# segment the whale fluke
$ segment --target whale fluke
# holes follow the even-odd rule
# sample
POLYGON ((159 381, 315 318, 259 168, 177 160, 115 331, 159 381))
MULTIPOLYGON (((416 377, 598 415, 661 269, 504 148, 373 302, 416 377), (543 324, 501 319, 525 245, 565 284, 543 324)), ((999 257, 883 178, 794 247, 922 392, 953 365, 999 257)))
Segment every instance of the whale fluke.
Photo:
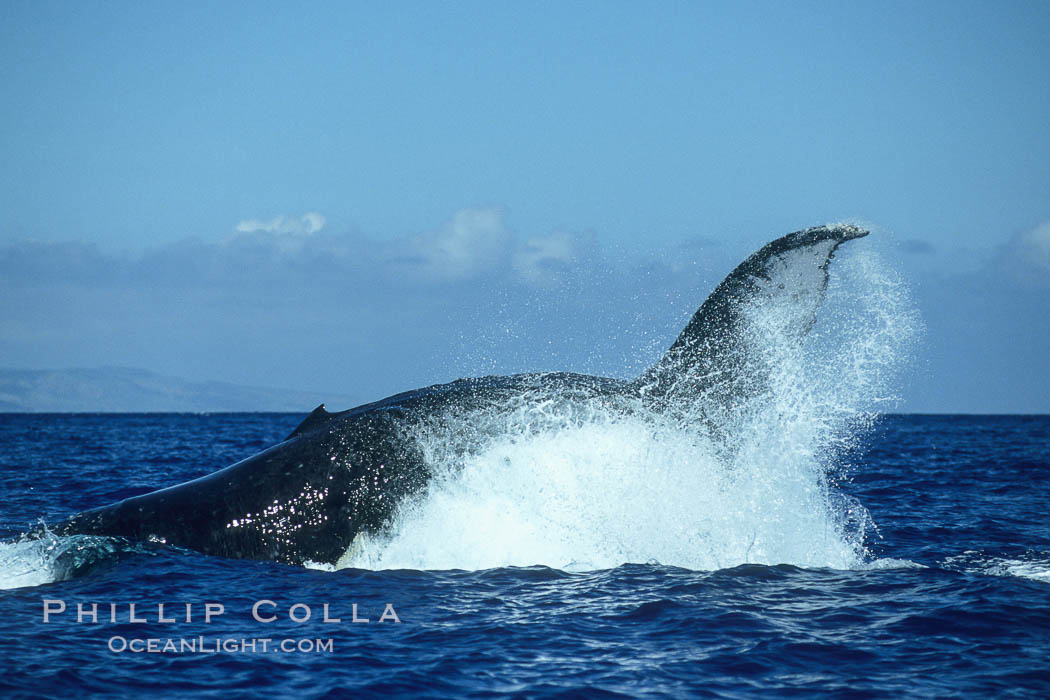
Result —
POLYGON ((735 401, 753 393, 762 381, 762 370, 757 365, 760 360, 748 345, 749 311, 760 309, 767 315, 780 314, 778 329, 788 337, 802 338, 813 325, 828 282, 828 264, 838 246, 849 240, 865 236, 870 232, 853 225, 836 225, 809 228, 786 235, 766 245, 746 259, 716 287, 665 354, 631 384, 644 396, 663 399, 704 396, 729 409, 735 401))

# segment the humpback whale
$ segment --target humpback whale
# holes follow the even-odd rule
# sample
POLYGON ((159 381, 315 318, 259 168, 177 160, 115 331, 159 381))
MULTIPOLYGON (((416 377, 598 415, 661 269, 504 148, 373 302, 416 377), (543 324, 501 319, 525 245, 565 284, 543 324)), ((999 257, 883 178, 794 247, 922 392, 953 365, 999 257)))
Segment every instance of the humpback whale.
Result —
MULTIPOLYGON (((797 231, 770 242, 737 266, 706 299, 664 355, 633 381, 562 372, 469 378, 410 391, 337 413, 329 413, 322 403, 282 442, 244 460, 201 478, 76 514, 50 529, 57 535, 92 534, 163 543, 221 557, 269 560, 291 564, 334 563, 352 546, 356 536, 377 534, 390 524, 400 503, 424 493, 431 476, 427 456, 412 436, 414 427, 439 423, 451 414, 469 415, 471 411, 498 411, 533 401, 598 402, 624 412, 640 406, 659 411, 673 411, 684 402, 699 400, 706 415, 731 414, 745 397, 760 394, 769 371, 754 345, 763 339, 751 331, 753 309, 776 306, 777 332, 789 339, 803 339, 814 322, 828 283, 828 264, 839 245, 869 232, 853 225, 833 225, 797 231)), ((448 449, 469 451, 486 437, 474 433, 448 449)))

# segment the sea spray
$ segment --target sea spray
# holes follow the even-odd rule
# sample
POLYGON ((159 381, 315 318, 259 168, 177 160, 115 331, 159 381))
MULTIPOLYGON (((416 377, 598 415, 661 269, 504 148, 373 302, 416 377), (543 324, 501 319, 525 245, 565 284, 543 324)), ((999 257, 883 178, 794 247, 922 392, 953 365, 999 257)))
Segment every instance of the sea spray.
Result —
POLYGON ((467 412, 448 412, 408 428, 434 477, 426 491, 402 504, 389 528, 379 535, 360 535, 339 563, 340 567, 438 569, 539 565, 579 570, 607 568, 626 563, 656 562, 694 569, 715 569, 750 563, 849 568, 864 564, 866 535, 874 525, 862 504, 836 491, 848 457, 879 411, 893 405, 893 384, 920 325, 905 285, 869 250, 862 249, 840 266, 828 289, 826 306, 809 335, 798 336, 798 309, 788 304, 751 304, 743 337, 759 390, 723 411, 702 394, 668 408, 628 397, 572 400, 538 384, 512 405, 467 412))
POLYGON ((23 538, 9 542, 0 542, 0 590, 39 585, 76 578, 97 567, 116 560, 125 553, 133 552, 140 553, 147 551, 147 547, 116 538, 88 535, 57 536, 45 529, 43 536, 36 538, 23 538))

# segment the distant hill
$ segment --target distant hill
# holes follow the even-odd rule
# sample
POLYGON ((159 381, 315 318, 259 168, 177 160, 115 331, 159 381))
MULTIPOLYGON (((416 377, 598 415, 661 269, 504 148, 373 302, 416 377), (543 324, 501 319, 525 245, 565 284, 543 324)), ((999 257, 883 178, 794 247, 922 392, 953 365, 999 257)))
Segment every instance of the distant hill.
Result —
POLYGON ((198 382, 167 376, 144 370, 128 368, 106 367, 94 369, 35 370, 0 369, 0 412, 307 412, 324 402, 334 409, 348 408, 361 402, 344 395, 327 394, 239 385, 216 381, 198 382))

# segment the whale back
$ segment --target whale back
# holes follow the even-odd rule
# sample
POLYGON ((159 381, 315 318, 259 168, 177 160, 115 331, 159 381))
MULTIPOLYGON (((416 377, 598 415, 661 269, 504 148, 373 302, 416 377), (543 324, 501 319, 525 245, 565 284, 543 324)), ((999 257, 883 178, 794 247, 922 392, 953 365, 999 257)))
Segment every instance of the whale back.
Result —
POLYGON ((584 400, 624 393, 624 381, 569 373, 540 373, 463 379, 406 392, 333 414, 320 405, 281 443, 219 471, 194 480, 76 514, 52 529, 55 534, 99 534, 175 545, 216 556, 271 560, 294 564, 309 562, 335 563, 360 533, 376 534, 389 524, 400 502, 422 491, 430 480, 429 464, 411 437, 412 426, 427 420, 439 420, 447 412, 492 412, 509 405, 514 397, 528 395, 584 400))

